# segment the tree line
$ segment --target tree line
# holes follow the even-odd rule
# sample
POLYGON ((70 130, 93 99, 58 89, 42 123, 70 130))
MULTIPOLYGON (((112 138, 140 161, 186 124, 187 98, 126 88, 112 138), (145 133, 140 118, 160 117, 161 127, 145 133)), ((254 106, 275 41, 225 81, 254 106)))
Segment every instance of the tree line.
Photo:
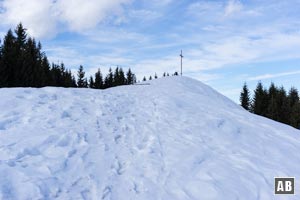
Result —
POLYGON ((114 71, 113 72, 112 68, 109 69, 109 73, 104 77, 101 72, 100 67, 98 70, 95 74, 94 76, 90 76, 88 80, 85 76, 85 72, 83 68, 83 66, 80 66, 77 72, 77 87, 81 88, 85 88, 104 89, 117 86, 124 85, 128 85, 136 83, 136 78, 135 74, 133 74, 130 68, 129 68, 127 72, 125 73, 121 67, 116 67, 114 71))
POLYGON ((288 92, 287 92, 283 86, 278 87, 273 83, 271 83, 268 89, 264 87, 262 83, 259 81, 254 91, 253 98, 251 98, 250 92, 248 88, 246 82, 243 86, 242 93, 241 91, 240 98, 241 106, 247 110, 255 114, 263 116, 277 121, 283 123, 290 125, 296 128, 300 128, 300 106, 299 95, 298 91, 295 87, 291 87, 288 92))
POLYGON ((46 55, 42 50, 42 46, 40 42, 36 42, 35 38, 28 37, 26 30, 21 23, 20 23, 13 32, 11 28, 4 37, 3 45, 0 40, 0 87, 43 87, 47 86, 66 87, 88 87, 98 89, 103 89, 121 85, 132 84, 136 82, 135 74, 130 69, 125 73, 122 68, 116 67, 114 71, 110 68, 109 73, 104 77, 99 68, 96 73, 87 80, 82 66, 80 66, 77 75, 77 80, 72 73, 71 70, 67 69, 63 63, 59 64, 50 64, 46 55))

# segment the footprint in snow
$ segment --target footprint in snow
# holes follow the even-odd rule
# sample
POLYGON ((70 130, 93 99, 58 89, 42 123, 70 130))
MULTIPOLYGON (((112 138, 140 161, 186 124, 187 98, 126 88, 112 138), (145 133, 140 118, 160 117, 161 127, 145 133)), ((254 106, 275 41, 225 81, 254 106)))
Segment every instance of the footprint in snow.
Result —
POLYGON ((122 136, 120 135, 116 135, 118 136, 115 136, 114 140, 116 144, 119 144, 119 142, 122 136))

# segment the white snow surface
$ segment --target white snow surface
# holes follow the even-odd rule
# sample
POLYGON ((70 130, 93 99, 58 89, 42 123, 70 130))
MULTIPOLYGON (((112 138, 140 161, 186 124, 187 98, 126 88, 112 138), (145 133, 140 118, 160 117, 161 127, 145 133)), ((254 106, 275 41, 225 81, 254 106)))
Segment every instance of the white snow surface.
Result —
POLYGON ((1 89, 0 111, 0 199, 84 199, 125 200, 130 199, 147 200, 224 199, 228 200, 239 199, 300 199, 300 186, 296 185, 296 195, 286 196, 274 196, 274 177, 296 177, 296 183, 300 180, 300 131, 288 126, 250 113, 201 82, 185 77, 167 77, 147 82, 151 85, 123 86, 104 90, 55 88, 49 87, 38 89, 29 88, 1 89))

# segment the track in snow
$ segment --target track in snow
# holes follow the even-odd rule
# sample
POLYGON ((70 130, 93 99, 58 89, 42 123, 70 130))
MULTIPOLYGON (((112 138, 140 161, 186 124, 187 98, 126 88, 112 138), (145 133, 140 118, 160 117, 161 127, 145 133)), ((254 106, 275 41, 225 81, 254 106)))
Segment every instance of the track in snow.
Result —
POLYGON ((297 163, 300 163, 300 157, 298 153, 300 137, 297 130, 261 117, 250 114, 226 98, 199 82, 187 78, 170 77, 150 82, 150 86, 129 86, 115 88, 103 91, 84 89, 45 88, 41 89, 0 89, 3 96, 0 106, 0 185, 0 199, 101 199, 105 200, 124 199, 268 199, 273 199, 273 176, 300 176, 297 163))

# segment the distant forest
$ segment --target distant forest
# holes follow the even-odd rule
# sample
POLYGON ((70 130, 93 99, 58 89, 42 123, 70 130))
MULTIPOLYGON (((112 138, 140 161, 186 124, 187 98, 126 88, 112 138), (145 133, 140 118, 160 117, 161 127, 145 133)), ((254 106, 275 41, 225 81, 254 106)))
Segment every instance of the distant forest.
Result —
POLYGON ((299 129, 300 127, 300 107, 299 94, 297 89, 293 87, 287 92, 283 86, 278 87, 272 82, 267 90, 260 81, 258 83, 254 92, 253 98, 251 98, 250 92, 248 88, 246 82, 244 85, 240 97, 241 106, 247 110, 255 114, 263 116, 277 121, 283 123, 287 124, 299 129))
POLYGON ((113 72, 111 68, 108 73, 104 78, 99 68, 94 77, 90 76, 88 81, 84 73, 83 66, 80 66, 77 75, 77 80, 74 76, 71 71, 67 69, 63 63, 59 64, 50 64, 46 55, 42 50, 42 46, 40 42, 37 43, 35 39, 27 36, 26 30, 21 23, 16 27, 15 31, 9 30, 5 36, 3 42, 0 47, 0 87, 42 87, 46 86, 69 87, 88 87, 98 89, 103 89, 120 85, 132 84, 136 82, 135 74, 130 69, 125 73, 122 68, 116 67, 113 72))
MULTIPOLYGON (((21 23, 20 23, 13 32, 10 28, 3 40, 3 45, 0 40, 0 87, 43 87, 47 86, 64 87, 74 87, 85 88, 104 89, 116 86, 133 84, 137 82, 135 74, 131 71, 130 67, 125 73, 121 67, 117 67, 114 69, 110 68, 108 74, 104 76, 99 68, 94 76, 86 77, 83 66, 79 66, 76 79, 71 70, 67 69, 63 63, 57 64, 50 64, 46 55, 42 50, 42 45, 33 38, 28 36, 25 29, 21 23)), ((163 76, 169 76, 169 73, 164 73, 163 76)), ((176 71, 173 75, 179 75, 176 71)), ((143 81, 148 80, 144 76, 143 81)), ((157 78, 156 73, 154 78, 157 78)), ((148 78, 151 80, 152 76, 148 78)))

